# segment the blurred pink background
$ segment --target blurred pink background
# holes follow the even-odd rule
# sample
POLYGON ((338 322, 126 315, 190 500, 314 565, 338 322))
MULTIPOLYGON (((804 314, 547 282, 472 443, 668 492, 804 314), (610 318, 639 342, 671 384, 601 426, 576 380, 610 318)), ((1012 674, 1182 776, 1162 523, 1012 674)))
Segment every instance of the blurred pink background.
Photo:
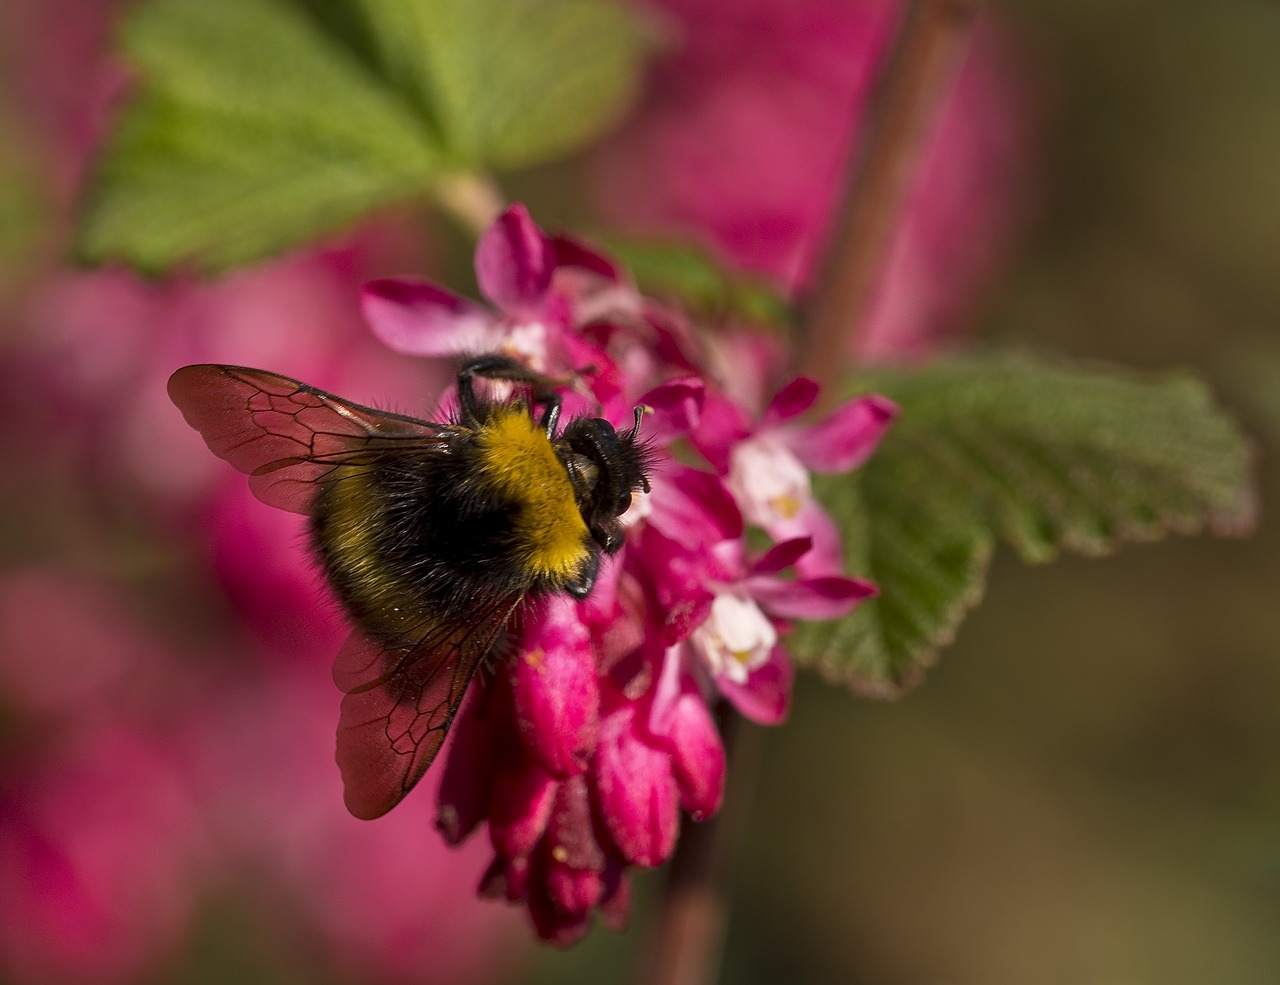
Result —
MULTIPOLYGON (((300 519, 262 507, 184 424, 163 393, 167 375, 184 362, 219 361, 267 367, 364 402, 429 414, 441 369, 385 351, 359 319, 357 289, 368 278, 413 271, 445 280, 470 265, 464 248, 421 215, 389 216, 331 242, 212 281, 148 282, 122 269, 79 271, 66 260, 74 201, 92 151, 128 87, 108 48, 115 2, 8 0, 0 11, 0 432, 7 465, 0 473, 0 981, 25 982, 545 982, 617 980, 642 942, 661 874, 639 883, 636 926, 622 937, 599 931, 572 953, 536 952, 520 915, 474 896, 487 856, 482 838, 450 852, 433 829, 434 791, 421 790, 376 824, 347 816, 331 751, 338 700, 328 666, 344 630, 306 560, 300 519)), ((724 981, 1263 984, 1280 979, 1280 665, 1276 660, 1277 539, 1269 519, 1252 542, 1180 542, 1032 572, 1001 556, 984 605, 920 691, 896 706, 874 705, 804 680, 790 726, 770 735, 737 863, 724 981)), ((1270 507, 1276 478, 1267 453, 1280 429, 1280 280, 1280 150, 1272 137, 1280 92, 1280 23, 1270 5, 1133 3, 1113 8, 1030 0, 992 5, 928 143, 857 347, 864 358, 924 358, 963 339, 1007 340, 1150 368, 1188 365, 1209 376, 1257 436, 1270 507)), ((887 0, 666 0, 654 5, 664 44, 634 115, 585 155, 508 180, 539 221, 690 236, 729 262, 797 292, 808 286, 897 7, 887 0)))

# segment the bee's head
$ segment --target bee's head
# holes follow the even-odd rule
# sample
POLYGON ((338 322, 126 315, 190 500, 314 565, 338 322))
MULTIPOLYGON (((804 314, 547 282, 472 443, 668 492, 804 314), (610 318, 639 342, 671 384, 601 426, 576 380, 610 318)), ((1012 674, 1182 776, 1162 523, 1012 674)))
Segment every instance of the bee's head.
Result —
POLYGON ((567 425, 556 443, 557 449, 569 472, 580 511, 594 539, 606 553, 614 553, 621 548, 626 536, 618 519, 630 507, 633 493, 639 490, 648 491, 646 448, 637 441, 642 409, 637 407, 634 428, 619 434, 607 420, 599 418, 577 418, 567 425))

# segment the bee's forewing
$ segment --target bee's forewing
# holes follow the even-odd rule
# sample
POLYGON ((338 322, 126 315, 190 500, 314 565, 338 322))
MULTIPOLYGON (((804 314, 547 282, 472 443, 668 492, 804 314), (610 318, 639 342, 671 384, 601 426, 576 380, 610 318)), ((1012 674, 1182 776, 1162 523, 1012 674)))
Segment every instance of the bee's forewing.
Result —
POLYGON ((358 405, 287 377, 261 370, 215 364, 202 364, 180 368, 171 377, 167 388, 171 399, 215 454, 250 476, 250 487, 258 498, 269 505, 296 513, 311 513, 319 483, 340 466, 352 464, 372 450, 409 449, 440 445, 443 441, 439 425, 358 405))

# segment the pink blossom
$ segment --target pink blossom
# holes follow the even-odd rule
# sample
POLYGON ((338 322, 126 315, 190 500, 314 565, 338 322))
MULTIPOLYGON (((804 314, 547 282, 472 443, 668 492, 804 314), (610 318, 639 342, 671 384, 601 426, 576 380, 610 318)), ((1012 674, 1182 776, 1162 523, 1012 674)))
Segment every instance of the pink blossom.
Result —
MULTIPOLYGON (((480 241, 476 276, 492 310, 419 281, 377 281, 366 289, 363 303, 379 337, 408 351, 433 354, 475 345, 519 354, 563 386, 566 418, 581 412, 630 428, 640 405, 649 491, 636 493, 617 524, 627 543, 603 558, 590 597, 533 596, 510 624, 511 646, 477 674, 427 785, 436 783, 437 827, 448 844, 489 858, 471 873, 482 895, 521 904, 541 938, 563 946, 581 938, 596 919, 613 928, 625 924, 630 897, 629 868, 658 866, 674 852, 683 811, 700 820, 716 813, 724 797, 726 757, 714 714, 722 699, 758 722, 781 722, 789 699, 792 669, 782 644, 792 619, 838 617, 871 590, 827 562, 820 572, 799 568, 816 539, 788 540, 747 561, 743 504, 777 462, 755 463, 743 449, 772 442, 806 469, 847 470, 871 453, 889 406, 868 397, 812 425, 799 422, 817 394, 805 381, 785 387, 759 416, 713 385, 708 356, 680 315, 639 296, 608 258, 570 239, 543 234, 521 206, 513 206, 480 241), (734 455, 748 463, 734 472, 734 455)), ((299 528, 246 524, 240 498, 221 495, 206 523, 227 588, 261 639, 284 651, 332 626, 317 618, 314 587, 257 561, 253 552, 271 542, 279 552, 299 528), (254 601, 255 592, 269 593, 272 605, 254 601)), ((276 805, 235 814, 231 827, 246 823, 280 856, 286 881, 300 887, 341 958, 386 962, 385 941, 346 934, 334 894, 387 898, 387 927, 418 913, 398 883, 359 880, 339 863, 311 873, 305 859, 364 856, 314 815, 311 829, 278 847, 276 805)), ((287 757, 304 729, 290 714, 267 707, 240 738, 253 750, 272 749, 284 762, 237 760, 221 774, 256 777, 239 800, 274 803, 273 775, 296 768, 287 757)), ((375 721, 369 735, 375 745, 382 739, 375 721)), ((381 781, 357 771, 356 783, 381 781)), ((386 693, 361 691, 385 703, 386 693)))
POLYGON ((481 894, 523 904, 541 938, 563 946, 582 938, 596 914, 610 927, 624 923, 629 899, 628 868, 661 865, 675 849, 682 810, 699 820, 715 814, 724 798, 725 754, 713 709, 722 698, 756 722, 776 724, 786 715, 793 669, 781 642, 793 619, 839 617, 875 589, 840 573, 835 530, 808 491, 809 469, 844 473, 867 459, 892 415, 893 405, 875 396, 848 402, 815 423, 800 422, 817 398, 816 385, 801 379, 782 388, 758 415, 710 382, 707 355, 752 349, 754 343, 701 348, 679 315, 636 295, 607 257, 540 232, 522 206, 512 206, 482 238, 477 251, 477 280, 495 312, 422 281, 378 281, 365 289, 365 310, 378 336, 403 351, 438 355, 476 346, 515 352, 544 372, 579 375, 596 404, 582 409, 625 427, 636 404, 648 411, 641 424, 649 462, 649 492, 636 495, 621 521, 628 540, 619 556, 605 558, 589 598, 534 598, 521 610, 517 645, 500 672, 475 683, 455 721, 440 780, 437 825, 454 846, 487 823, 491 861, 480 882, 481 894), (781 541, 758 558, 746 560, 744 516, 781 541), (788 508, 767 491, 790 473, 798 475, 788 508), (713 469, 696 466, 674 447, 696 447, 713 469))
MULTIPOLYGON (((0 692, 14 711, 43 719, 54 717, 80 721, 119 714, 123 708, 135 711, 147 708, 162 693, 172 693, 171 653, 146 628, 131 598, 99 579, 77 571, 51 567, 6 572, 0 579, 0 692)), ((46 722, 35 727, 48 730, 51 726, 46 722)))
POLYGON ((204 749, 203 796, 220 839, 259 886, 254 895, 283 890, 297 905, 296 912, 272 914, 272 919, 300 921, 322 950, 320 956, 360 979, 457 984, 498 980, 519 955, 520 939, 513 916, 469 897, 485 865, 483 846, 476 842, 454 852, 431 834, 432 789, 441 777, 432 773, 425 782, 424 796, 411 798, 375 825, 352 818, 342 806, 340 782, 333 765, 333 727, 338 699, 325 677, 305 667, 276 666, 248 687, 235 687, 218 696, 197 723, 204 749))
POLYGON ((162 737, 125 724, 85 730, 18 773, 9 769, 0 783, 0 964, 14 981, 121 982, 137 980, 162 967, 184 938, 192 918, 203 862, 205 829, 181 763, 175 761, 162 737))
POLYGON ((805 378, 797 378, 776 392, 755 424, 740 405, 722 393, 707 393, 699 426, 693 436, 695 445, 724 478, 745 518, 780 541, 801 537, 811 537, 812 549, 802 560, 802 569, 811 574, 839 570, 842 556, 838 530, 811 493, 809 472, 842 473, 858 467, 870 456, 898 411, 894 403, 873 395, 846 401, 817 423, 799 423, 798 418, 812 407, 818 396, 818 385, 805 378))
MULTIPOLYGON (((857 152, 853 138, 867 116, 872 93, 904 4, 895 0, 790 0, 655 0, 659 10, 669 16, 670 52, 658 65, 641 111, 597 154, 593 163, 598 201, 609 216, 640 232, 696 236, 735 266, 769 275, 788 290, 799 294, 811 285, 850 162, 857 152)), ((981 25, 926 145, 857 344, 865 357, 909 357, 934 350, 943 334, 953 331, 974 294, 993 274, 1021 205, 1025 126, 1007 41, 988 20, 981 25)))
POLYGON ((477 280, 482 294, 498 310, 494 312, 423 279, 406 277, 377 280, 366 285, 362 296, 365 315, 376 336, 395 351, 422 356, 452 355, 465 352, 500 351, 517 356, 539 371, 556 373, 576 366, 577 339, 566 330, 605 315, 635 309, 640 299, 624 283, 612 262, 585 244, 567 237, 550 238, 535 225, 524 206, 517 204, 505 211, 479 239, 475 256, 477 280))

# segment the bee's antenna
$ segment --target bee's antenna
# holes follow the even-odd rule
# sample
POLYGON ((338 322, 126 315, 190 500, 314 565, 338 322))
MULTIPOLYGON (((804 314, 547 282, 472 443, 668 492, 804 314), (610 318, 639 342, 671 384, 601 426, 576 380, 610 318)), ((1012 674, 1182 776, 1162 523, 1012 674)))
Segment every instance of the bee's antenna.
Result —
POLYGON ((643 416, 647 413, 653 413, 653 408, 646 405, 637 405, 634 409, 634 421, 633 428, 625 434, 627 439, 634 442, 638 436, 643 416))

